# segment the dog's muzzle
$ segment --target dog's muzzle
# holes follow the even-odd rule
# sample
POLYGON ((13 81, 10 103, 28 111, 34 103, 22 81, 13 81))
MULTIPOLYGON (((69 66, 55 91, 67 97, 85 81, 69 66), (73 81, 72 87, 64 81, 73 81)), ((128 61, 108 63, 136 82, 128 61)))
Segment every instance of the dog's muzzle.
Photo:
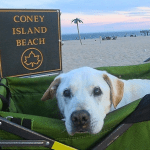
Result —
POLYGON ((76 132, 87 132, 89 130, 90 120, 90 114, 85 110, 80 110, 78 111, 74 111, 71 116, 72 126, 73 131, 76 132))

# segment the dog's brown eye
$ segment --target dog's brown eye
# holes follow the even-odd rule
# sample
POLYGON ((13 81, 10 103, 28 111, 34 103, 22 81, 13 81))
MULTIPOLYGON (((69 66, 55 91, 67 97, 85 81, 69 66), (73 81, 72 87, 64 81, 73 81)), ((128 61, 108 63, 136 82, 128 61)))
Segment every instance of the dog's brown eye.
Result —
POLYGON ((93 93, 94 91, 94 96, 97 96, 102 94, 102 92, 100 88, 99 87, 95 87, 93 93))
POLYGON ((71 91, 68 89, 66 89, 63 93, 64 96, 67 97, 71 97, 71 91))

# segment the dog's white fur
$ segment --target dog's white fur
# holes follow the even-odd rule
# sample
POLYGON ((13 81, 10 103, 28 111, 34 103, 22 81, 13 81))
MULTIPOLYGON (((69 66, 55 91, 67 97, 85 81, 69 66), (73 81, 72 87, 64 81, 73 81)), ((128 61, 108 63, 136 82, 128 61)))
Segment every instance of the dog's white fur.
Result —
POLYGON ((93 134, 99 133, 102 128, 104 123, 104 119, 107 113, 123 106, 146 95, 146 94, 150 93, 150 80, 135 79, 131 80, 125 80, 119 79, 113 75, 109 74, 105 71, 101 71, 88 67, 81 67, 83 68, 76 69, 69 72, 58 75, 44 94, 42 100, 52 99, 55 95, 58 102, 58 106, 62 114, 63 114, 67 131, 71 136, 76 132, 72 130, 71 119, 71 115, 74 111, 79 110, 86 110, 90 115, 90 130, 87 131, 93 134), (102 94, 98 96, 93 96, 93 91, 94 87, 100 87, 102 94), (63 97, 63 93, 65 89, 70 89, 72 94, 71 98, 63 97))

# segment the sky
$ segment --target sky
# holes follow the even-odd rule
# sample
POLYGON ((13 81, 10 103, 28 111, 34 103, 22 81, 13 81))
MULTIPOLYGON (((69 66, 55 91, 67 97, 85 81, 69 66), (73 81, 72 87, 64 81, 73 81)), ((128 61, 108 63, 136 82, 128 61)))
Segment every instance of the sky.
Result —
POLYGON ((76 24, 70 22, 74 19, 78 18, 82 20, 84 22, 79 24, 80 33, 104 32, 126 31, 133 30, 146 30, 150 29, 150 0, 0 0, 0 9, 8 8, 16 9, 14 8, 21 9, 60 9, 61 13, 61 30, 62 34, 68 34, 77 33, 77 28, 76 24))

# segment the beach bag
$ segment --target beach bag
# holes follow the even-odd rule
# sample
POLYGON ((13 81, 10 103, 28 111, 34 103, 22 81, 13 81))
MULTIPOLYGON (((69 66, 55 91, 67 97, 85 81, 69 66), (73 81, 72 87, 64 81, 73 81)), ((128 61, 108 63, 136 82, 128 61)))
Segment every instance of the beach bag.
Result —
MULTIPOLYGON (((41 97, 49 86, 52 81, 54 80, 55 76, 49 77, 27 78, 9 77, 3 78, 0 83, 0 141, 0 145, 1 149, 64 149, 69 150, 73 149, 86 150, 96 149, 100 150, 102 149, 113 150, 119 149, 124 150, 133 150, 150 149, 150 141, 149 143, 150 135, 150 97, 148 94, 142 99, 137 100, 127 105, 108 114, 105 119, 103 128, 98 134, 92 135, 94 134, 84 133, 80 134, 78 133, 73 136, 68 135, 61 115, 58 109, 56 99, 45 101, 46 102, 41 101, 41 97), (6 147, 5 142, 15 140, 20 141, 18 140, 24 141, 37 140, 37 142, 41 140, 45 141, 50 139, 53 140, 48 143, 44 143, 45 145, 37 147, 30 145, 30 147, 25 147, 16 146, 6 147), (29 131, 26 135, 23 131, 29 131), (38 134, 40 136, 37 138, 38 134), (34 140, 34 136, 36 137, 34 140), (49 144, 49 146, 45 146, 49 144)), ((128 66, 108 67, 104 67, 96 68, 99 70, 105 70, 109 73, 121 79, 150 79, 150 64, 143 64, 141 65, 128 66)))

